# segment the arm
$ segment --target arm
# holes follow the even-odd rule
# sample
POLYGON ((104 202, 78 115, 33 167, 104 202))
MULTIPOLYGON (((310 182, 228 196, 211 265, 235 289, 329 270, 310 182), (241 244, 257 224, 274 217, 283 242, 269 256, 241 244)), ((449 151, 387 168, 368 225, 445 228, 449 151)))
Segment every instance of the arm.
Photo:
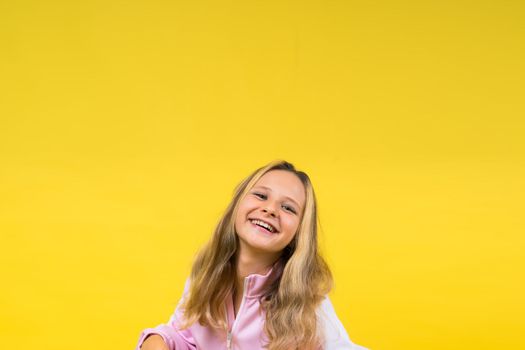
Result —
POLYGON ((166 341, 160 335, 156 334, 150 334, 150 335, 146 337, 144 341, 140 347, 141 350, 169 350, 169 348, 166 341))
POLYGON ((318 319, 320 323, 320 327, 324 332, 324 350, 367 350, 367 349, 352 342, 337 315, 331 302, 327 296, 322 302, 318 309, 318 319))
POLYGON ((183 295, 169 321, 165 324, 161 324, 153 328, 148 328, 142 331, 137 345, 136 350, 196 350, 196 345, 190 329, 181 330, 178 326, 180 320, 183 316, 182 311, 180 307, 189 289, 189 278, 185 284, 183 295))

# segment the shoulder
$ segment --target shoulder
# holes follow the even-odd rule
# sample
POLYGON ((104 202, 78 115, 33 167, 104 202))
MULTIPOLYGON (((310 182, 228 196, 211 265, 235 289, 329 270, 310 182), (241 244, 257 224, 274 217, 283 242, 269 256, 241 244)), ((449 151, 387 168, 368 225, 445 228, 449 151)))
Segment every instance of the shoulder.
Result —
POLYGON ((325 296, 322 301, 318 307, 316 312, 320 327, 320 330, 323 330, 325 338, 330 339, 343 339, 348 338, 347 332, 339 319, 331 302, 328 296, 325 296))
POLYGON ((351 341, 342 323, 339 319, 331 302, 328 296, 326 295, 318 307, 317 311, 317 315, 319 323, 319 330, 323 332, 324 341, 324 345, 323 349, 328 350, 367 350, 365 348, 355 344, 351 341))

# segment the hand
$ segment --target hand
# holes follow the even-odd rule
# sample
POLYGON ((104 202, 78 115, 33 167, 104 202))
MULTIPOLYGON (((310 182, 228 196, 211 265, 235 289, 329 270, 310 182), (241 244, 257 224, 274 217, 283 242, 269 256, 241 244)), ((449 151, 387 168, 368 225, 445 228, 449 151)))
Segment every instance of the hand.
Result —
POLYGON ((169 348, 167 344, 166 344, 161 336, 157 334, 150 334, 143 343, 140 349, 143 350, 169 350, 169 348))

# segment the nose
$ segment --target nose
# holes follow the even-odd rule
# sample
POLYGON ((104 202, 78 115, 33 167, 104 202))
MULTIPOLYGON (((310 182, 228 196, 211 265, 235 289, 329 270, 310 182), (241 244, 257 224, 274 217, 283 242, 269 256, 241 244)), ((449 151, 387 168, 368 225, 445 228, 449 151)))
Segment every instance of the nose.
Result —
POLYGON ((263 212, 268 214, 274 217, 276 217, 276 211, 273 204, 267 203, 267 204, 262 210, 263 212))

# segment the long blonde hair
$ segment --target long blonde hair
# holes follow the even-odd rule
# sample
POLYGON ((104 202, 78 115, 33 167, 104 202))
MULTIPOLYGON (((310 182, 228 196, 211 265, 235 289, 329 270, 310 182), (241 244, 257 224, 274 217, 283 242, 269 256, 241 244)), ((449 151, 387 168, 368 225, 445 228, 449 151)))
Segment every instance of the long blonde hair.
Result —
POLYGON ((328 266, 318 252, 317 221, 317 206, 314 190, 307 174, 298 170, 290 163, 278 159, 258 169, 246 178, 236 187, 233 198, 216 227, 210 240, 199 252, 192 267, 189 292, 182 306, 185 320, 183 324, 185 328, 196 322, 223 331, 227 330, 227 317, 224 306, 226 299, 233 290, 236 276, 235 255, 239 243, 234 224, 239 202, 265 173, 272 170, 285 170, 294 173, 302 182, 306 191, 306 198, 302 218, 294 238, 283 251, 280 258, 283 266, 282 273, 261 297, 261 306, 265 309, 266 319, 264 330, 269 339, 268 350, 308 349, 320 347, 322 340, 322 333, 317 324, 316 308, 332 287, 332 276, 328 266))

